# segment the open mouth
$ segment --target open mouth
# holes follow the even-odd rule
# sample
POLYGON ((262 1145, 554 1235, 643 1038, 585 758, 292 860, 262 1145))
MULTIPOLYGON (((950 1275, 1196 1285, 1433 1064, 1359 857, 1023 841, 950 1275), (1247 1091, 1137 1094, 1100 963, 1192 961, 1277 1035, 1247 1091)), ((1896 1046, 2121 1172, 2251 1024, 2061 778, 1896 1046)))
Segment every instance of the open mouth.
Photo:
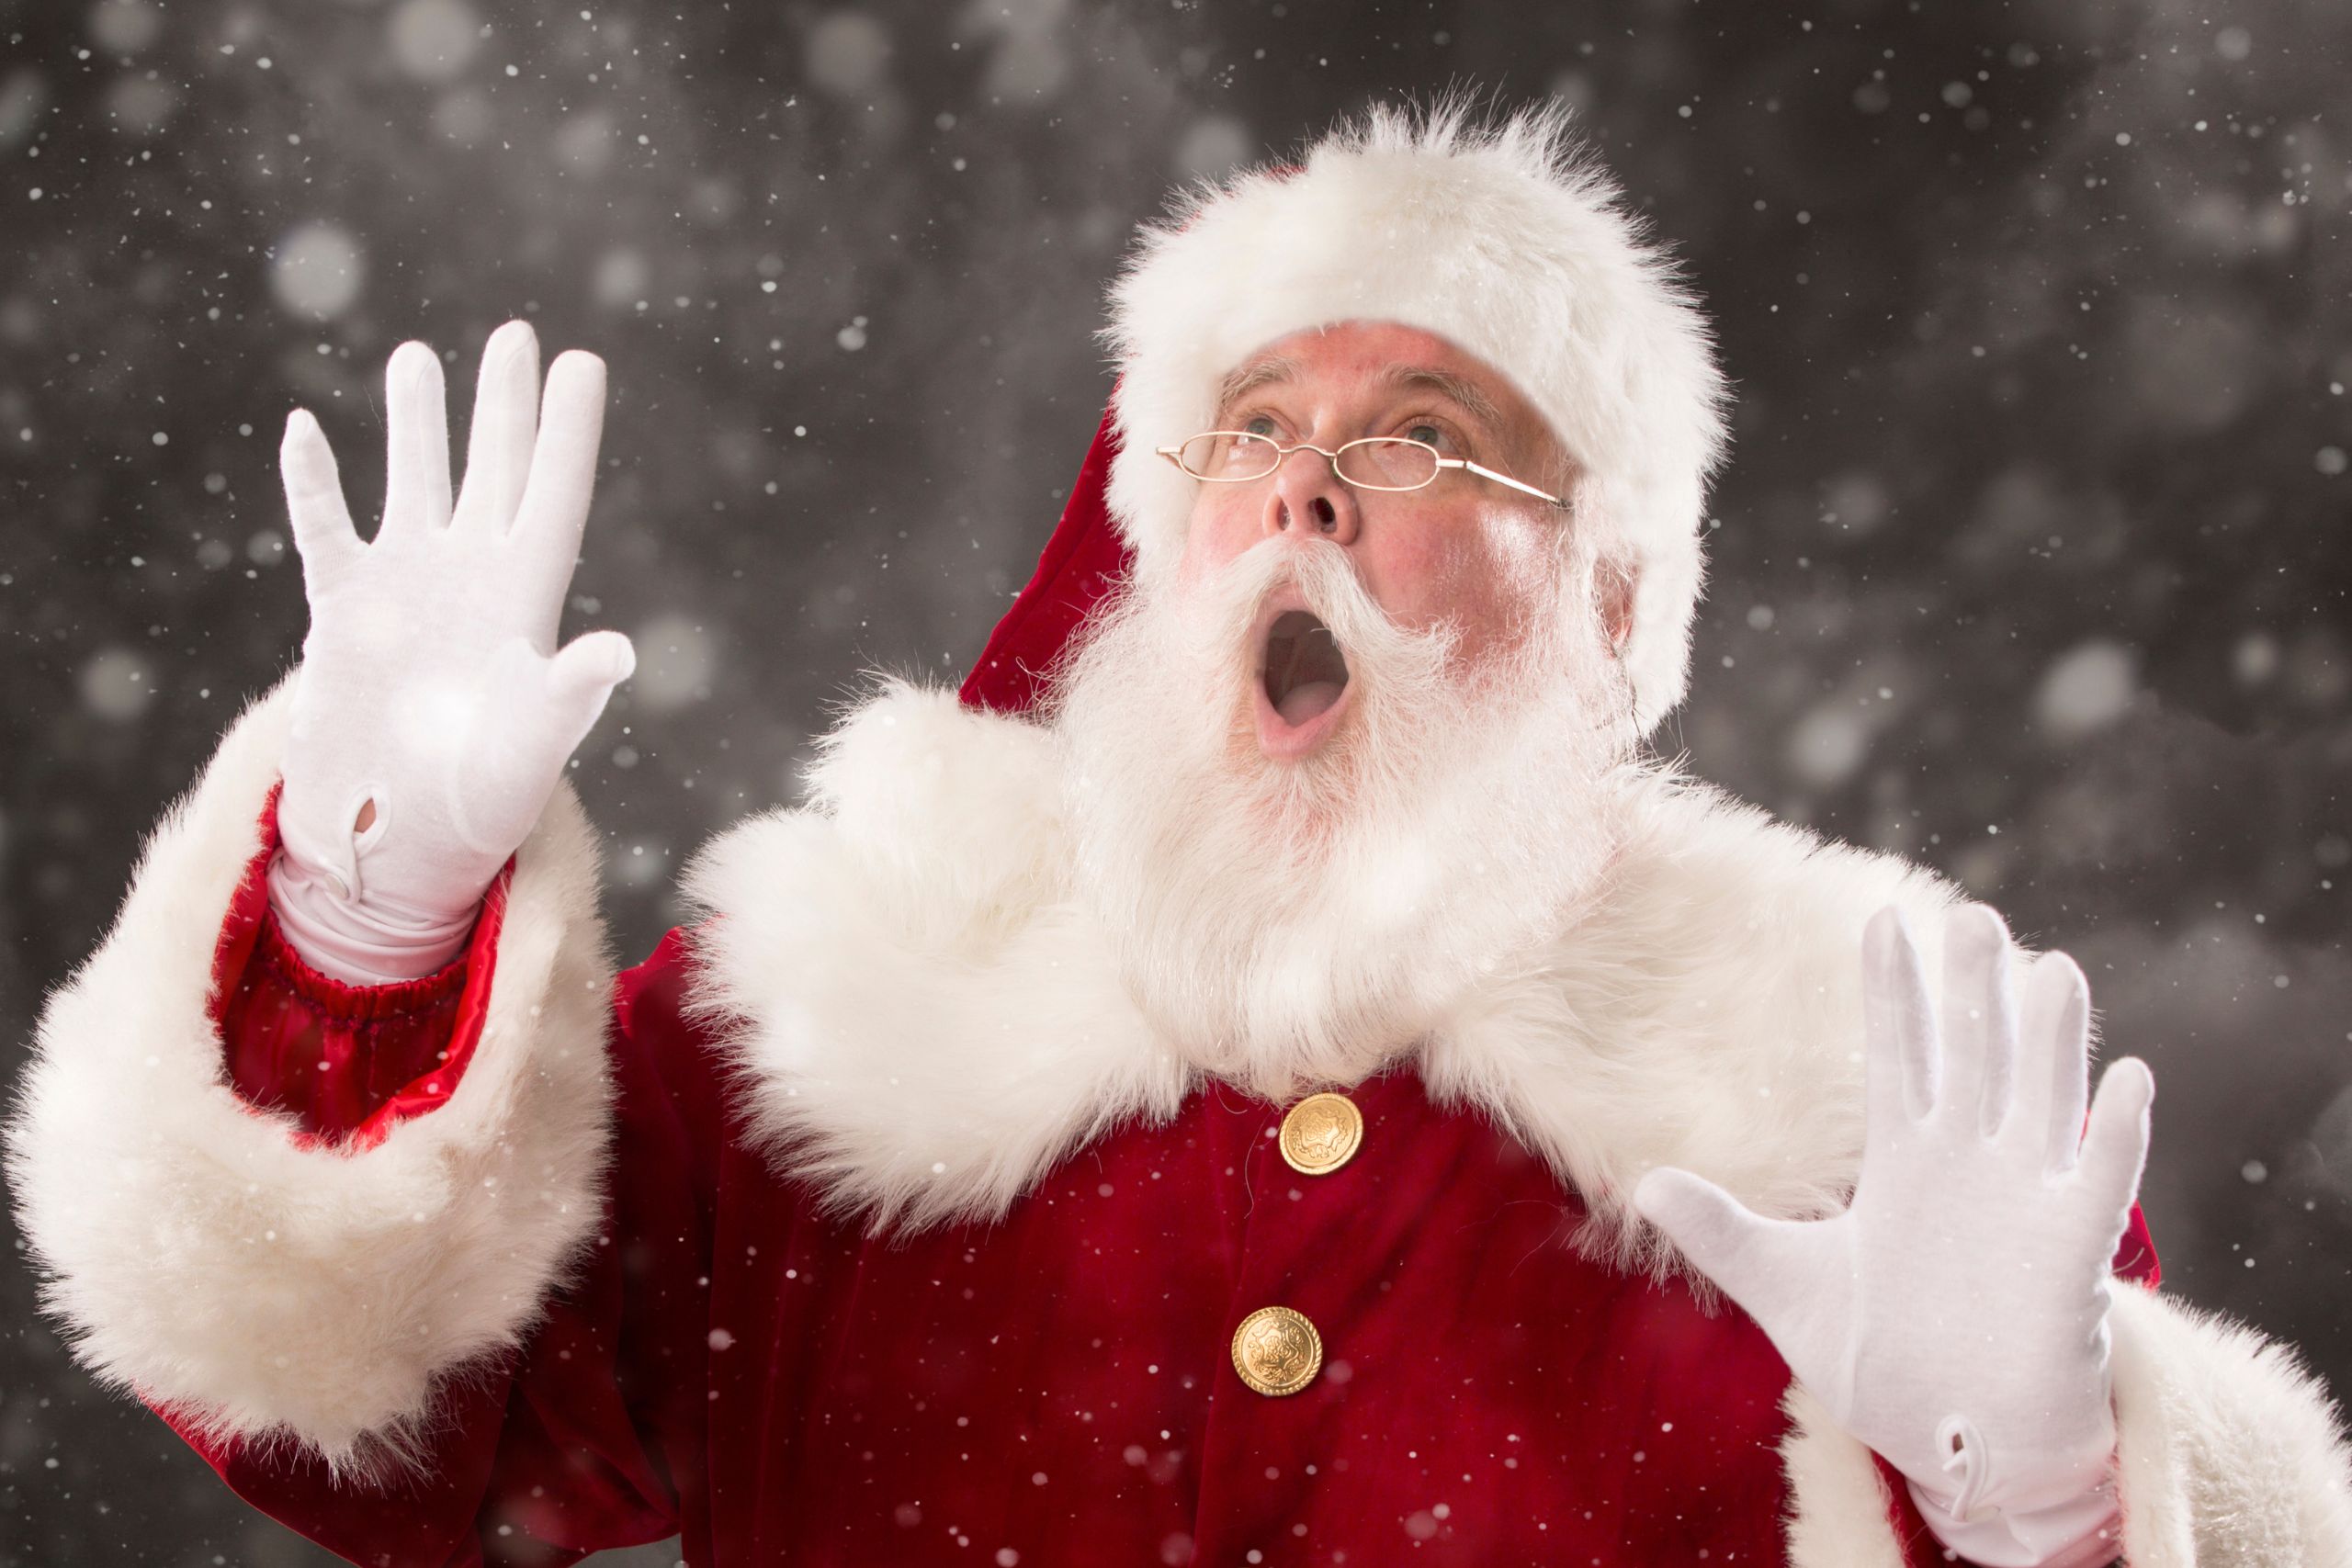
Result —
POLYGON ((1284 725, 1294 728, 1306 727, 1336 706, 1349 681, 1348 666, 1329 628, 1311 612, 1295 608, 1279 615, 1269 626, 1264 652, 1264 693, 1274 712, 1284 725))

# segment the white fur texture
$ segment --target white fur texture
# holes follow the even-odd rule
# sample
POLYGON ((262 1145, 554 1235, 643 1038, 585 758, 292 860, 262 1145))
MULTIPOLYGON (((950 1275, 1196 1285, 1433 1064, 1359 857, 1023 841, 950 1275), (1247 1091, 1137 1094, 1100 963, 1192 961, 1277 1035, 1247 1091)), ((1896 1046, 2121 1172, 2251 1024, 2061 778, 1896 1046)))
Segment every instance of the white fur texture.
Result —
MULTIPOLYGON (((1420 1070, 1434 1098, 1482 1109, 1548 1160, 1589 1210, 1577 1244, 1592 1257, 1660 1275, 1686 1264, 1630 1205, 1632 1188, 1653 1166, 1676 1165, 1710 1179, 1762 1215, 1793 1219, 1836 1213, 1846 1204, 1861 1154, 1861 939, 1870 915, 1890 902, 1903 908, 1932 987, 1940 973, 1942 920, 1960 896, 1933 874, 1899 858, 1831 842, 1697 783, 1639 775, 1615 803, 1621 848, 1585 909, 1551 942, 1532 953, 1502 957, 1423 1045, 1420 1070)), ((1690 1269, 1703 1296, 1713 1288, 1690 1269)))
POLYGON ((1625 653, 1644 733, 1679 701, 1686 687, 1690 628, 1703 574, 1699 532, 1706 484, 1724 452, 1726 391, 1699 307, 1595 156, 1571 141, 1565 110, 1544 107, 1482 129, 1457 100, 1419 114, 1382 107, 1316 142, 1295 175, 1261 168, 1183 194, 1162 222, 1146 227, 1112 297, 1106 337, 1121 370, 1114 411, 1123 446, 1110 473, 1109 503, 1146 583, 1159 581, 1178 559, 1197 485, 1154 452, 1211 425, 1221 378, 1260 347, 1296 331, 1347 320, 1388 320, 1436 333, 1502 371, 1527 396, 1585 472, 1579 526, 1599 528, 1636 568, 1634 631, 1625 653))
POLYGON ((2294 1350, 2226 1317, 2143 1288, 2119 1284, 2109 1320, 2126 1557, 2132 1568, 2338 1568, 2352 1563, 2352 1467, 2336 1407, 2294 1350))
MULTIPOLYGON (((686 873, 688 896, 713 918, 697 928, 694 1013, 719 1025, 753 1113, 752 1134, 778 1162, 821 1185, 834 1210, 907 1228, 1001 1215, 1059 1162, 1124 1122, 1171 1117, 1204 1073, 1180 1043, 1159 1039, 1122 987, 1110 949, 1071 886, 1052 737, 1031 722, 963 710, 951 694, 891 683, 828 736, 812 775, 812 806, 755 818, 705 847, 686 873)), ((1649 776, 1615 799, 1623 847, 1576 921, 1543 950, 1496 963, 1421 1045, 1417 1064, 1433 1095, 1488 1114, 1546 1158, 1591 1211, 1578 1245, 1618 1265, 1662 1273, 1687 1266, 1625 1201, 1639 1174, 1664 1162, 1700 1171, 1764 1213, 1795 1218, 1832 1212, 1847 1200, 1860 1148, 1860 939, 1869 914, 1890 901, 1904 908, 1931 986, 1940 977, 1942 922, 1957 890, 1902 859, 1837 845, 1702 786, 1649 776)), ((2127 1541, 2134 1568, 2352 1562, 2352 1511, 2332 1407, 2289 1349, 2145 1291, 2120 1287, 2112 1323, 2127 1541)), ((1801 1568, 1890 1568, 1901 1561, 1875 1466, 1801 1386, 1790 1389, 1781 1455, 1793 1489, 1787 1540, 1801 1568)))
MULTIPOLYGON (((682 880, 688 902, 720 919, 697 924, 694 1015, 718 1024, 751 1093, 760 1137, 846 1210, 915 1225, 1000 1214, 1060 1159, 1128 1116, 1171 1116, 1203 1073, 1199 1047, 1158 1036, 1124 987, 1109 943, 1073 887, 1051 735, 1032 722, 962 709, 952 694, 890 683, 828 736, 811 776, 812 805, 750 818, 698 851, 682 880)), ((1763 1213, 1790 1218, 1832 1212, 1845 1201, 1860 1150, 1860 941, 1870 913, 1891 900, 1905 906, 1931 977, 1952 888, 1909 863, 1831 843, 1698 785, 1644 776, 1614 804, 1623 844, 1581 916, 1557 939, 1532 953, 1498 955, 1421 1045, 1418 1065, 1434 1098, 1484 1111, 1544 1156, 1592 1210, 1580 1245, 1598 1257, 1665 1273, 1676 1258, 1629 1205, 1632 1186, 1653 1165, 1674 1162, 1709 1177, 1763 1213)))
POLYGON ((1150 1032, 1117 979, 1103 940, 1063 894, 1057 778, 1048 736, 1030 723, 963 711, 953 694, 892 683, 829 737, 811 773, 812 806, 751 818, 699 850, 681 878, 684 899, 717 917, 690 930, 696 962, 687 1012, 715 1026, 749 1097, 753 1133, 783 1164, 823 1188, 834 1211, 869 1213, 876 1227, 998 1216, 1060 1159, 1132 1115, 1163 1120, 1180 1108, 1192 1081, 1186 1065, 1150 1032))
POLYGON ((519 1339, 598 1219, 611 1095, 604 1047, 612 971, 597 911, 598 850, 575 794, 561 784, 519 853, 481 1044, 447 1105, 398 1124, 377 1148, 356 1154, 293 1143, 294 1119, 249 1108, 227 1083, 221 1041, 206 1012, 216 942, 240 876, 261 845, 258 814, 278 771, 298 666, 236 719, 197 784, 168 809, 145 846, 120 913, 104 942, 48 1003, 5 1139, 17 1215, 43 1279, 43 1297, 81 1361, 105 1381, 175 1406, 216 1435, 307 1447, 340 1472, 381 1472, 409 1459, 435 1416, 436 1384, 519 1339))
POLYGON ((1891 1495, 1869 1450, 1838 1427, 1826 1408, 1802 1384, 1791 1382, 1781 1404, 1791 1424, 1779 1447, 1790 1489, 1789 1514, 1783 1525, 1791 1568, 1905 1568, 1906 1560, 1893 1526, 1891 1495))

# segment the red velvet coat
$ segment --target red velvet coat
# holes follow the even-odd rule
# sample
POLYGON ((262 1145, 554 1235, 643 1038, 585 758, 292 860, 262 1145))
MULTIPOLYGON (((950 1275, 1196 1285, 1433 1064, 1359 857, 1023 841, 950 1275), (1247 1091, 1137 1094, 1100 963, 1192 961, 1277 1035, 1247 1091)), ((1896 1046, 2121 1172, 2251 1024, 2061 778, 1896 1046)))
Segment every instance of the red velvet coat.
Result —
MULTIPOLYGON (((318 1464, 185 1430, 243 1497, 356 1562, 396 1566, 555 1562, 681 1532, 690 1563, 1598 1563, 1785 1562, 1787 1371, 1758 1328, 1733 1307, 1705 1314, 1684 1287, 1611 1271, 1565 1245, 1582 1206, 1551 1168, 1476 1111, 1437 1108, 1411 1070, 1390 1070, 1350 1091, 1366 1123, 1363 1148, 1336 1172, 1306 1177, 1282 1159, 1274 1137, 1284 1110, 1212 1082, 1167 1122, 1115 1129, 1059 1164, 1004 1217, 880 1239, 822 1212, 821 1194, 761 1152, 707 1031, 684 1013, 695 949, 678 930, 612 988, 616 1131, 605 1220, 576 1278, 554 1296, 520 1352, 451 1388, 424 1479, 387 1490, 331 1484, 318 1464), (1243 1384, 1229 1356, 1236 1324, 1269 1303, 1301 1311, 1321 1333, 1325 1366, 1303 1393, 1269 1398, 1243 1384)), ((494 888, 465 957, 410 985, 351 988, 307 968, 275 927, 263 880, 277 842, 274 791, 217 948, 214 1014, 244 1100, 293 1111, 313 1136, 361 1148, 446 1101, 479 1044, 513 868, 494 888)), ((977 705, 1024 707, 1034 676, 1119 564, 1110 530, 1075 505, 964 694, 977 705)), ((1914 1563, 1944 1561, 1896 1484, 1884 1505, 1914 1563)), ((2153 1285, 2157 1266, 2136 1211, 2118 1268, 2153 1285)))
MULTIPOLYGON (((553 1562, 681 1532, 689 1563, 1069 1562, 1779 1562, 1786 1487, 1779 1453, 1787 1370, 1756 1325, 1734 1308, 1707 1316, 1686 1292, 1609 1271, 1563 1245, 1578 1206, 1544 1165, 1475 1113, 1434 1110, 1412 1072, 1384 1073, 1351 1093, 1366 1123, 1363 1149, 1335 1173, 1301 1176, 1275 1148, 1283 1108, 1214 1086, 1168 1124, 1114 1134, 1057 1170, 1002 1223, 937 1228, 895 1243, 832 1221, 737 1134, 708 1041, 679 1014, 689 957, 676 931, 614 989, 620 1117, 609 1217, 587 1267, 511 1369, 462 1390, 422 1492, 336 1491, 317 1468, 215 1447, 205 1455, 248 1501, 356 1562, 391 1566, 553 1562), (1322 1334, 1326 1366, 1304 1393, 1276 1399, 1245 1387, 1228 1358, 1234 1325, 1267 1303, 1302 1311, 1322 1334)), ((388 1115, 429 1114, 472 1049, 503 899, 493 897, 466 957, 425 981, 356 989, 306 967, 267 911, 258 855, 220 942, 221 1021, 240 1093, 298 1112, 321 1134, 369 1137, 388 1115)), ((2120 1267, 2153 1283, 2156 1264, 2136 1214, 2120 1267)), ((1896 1505, 1916 1563, 1944 1561, 1905 1502, 1896 1505)))

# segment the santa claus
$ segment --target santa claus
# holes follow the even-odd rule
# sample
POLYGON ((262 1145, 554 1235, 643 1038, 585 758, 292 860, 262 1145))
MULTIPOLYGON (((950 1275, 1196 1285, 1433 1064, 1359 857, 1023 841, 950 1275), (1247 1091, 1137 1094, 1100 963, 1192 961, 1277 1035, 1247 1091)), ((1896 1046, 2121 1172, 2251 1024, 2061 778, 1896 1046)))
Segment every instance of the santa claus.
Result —
POLYGON ((390 493, 373 541, 354 532, 319 425, 298 412, 282 458, 312 616, 300 663, 247 709, 147 843, 118 923, 47 1009, 6 1146, 16 1201, 56 1318, 85 1364, 153 1405, 255 1506, 361 1564, 550 1563, 679 1533, 690 1563, 1437 1563, 2169 1564, 2352 1562, 2352 1497, 2334 1408, 2288 1348, 2165 1296, 2135 1205, 2152 1081, 2127 1057, 2088 1092, 2089 998, 2071 961, 2018 952, 1997 917, 1910 863, 1825 841, 1673 773, 1643 743, 1682 694, 1724 397, 1700 313, 1605 175, 1546 112, 1482 127, 1447 110, 1370 113, 1287 167, 1240 174, 1146 230, 1111 302, 1119 389, 1058 530, 960 694, 886 682, 822 740, 804 807, 758 815, 701 849, 684 876, 695 918, 616 977, 597 912, 597 840, 561 770, 632 660, 617 633, 555 642, 595 469, 603 367, 570 353, 539 382, 531 331, 503 327, 485 350, 463 488, 453 498, 435 356, 405 344, 389 367, 390 493))

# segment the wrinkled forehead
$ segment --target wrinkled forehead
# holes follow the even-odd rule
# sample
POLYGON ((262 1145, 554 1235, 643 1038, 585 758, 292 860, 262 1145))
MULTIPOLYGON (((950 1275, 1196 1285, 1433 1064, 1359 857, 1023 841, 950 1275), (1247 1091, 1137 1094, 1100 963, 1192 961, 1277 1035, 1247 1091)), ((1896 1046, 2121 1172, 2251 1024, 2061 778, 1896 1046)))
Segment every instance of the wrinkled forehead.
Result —
MULTIPOLYGON (((1511 422, 1496 396, 1473 377, 1437 366, 1394 361, 1360 368, 1329 389, 1375 403, 1417 396, 1434 396, 1450 401, 1477 422, 1500 431, 1511 422)), ((1217 406, 1221 415, 1268 391, 1307 392, 1324 390, 1329 378, 1303 361, 1289 355, 1270 354, 1252 358, 1228 374, 1220 385, 1217 406)))
POLYGON ((1290 333, 1263 344, 1227 369, 1217 383, 1216 408, 1223 415, 1255 396, 1338 397, 1377 403, 1415 397, 1441 398, 1495 433, 1532 436, 1551 434, 1531 400, 1498 368, 1436 333, 1393 321, 1346 321, 1290 333))

